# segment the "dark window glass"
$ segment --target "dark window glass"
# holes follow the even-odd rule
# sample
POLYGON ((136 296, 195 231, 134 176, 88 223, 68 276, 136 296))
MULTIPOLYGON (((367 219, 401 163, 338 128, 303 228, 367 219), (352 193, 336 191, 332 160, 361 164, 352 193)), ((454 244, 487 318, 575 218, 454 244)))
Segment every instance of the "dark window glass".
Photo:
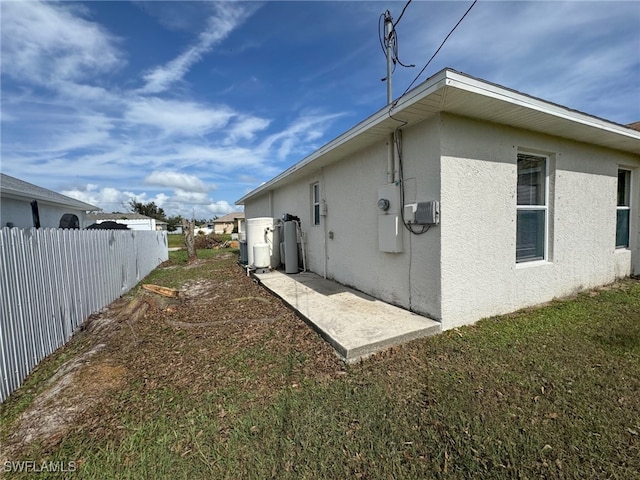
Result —
POLYGON ((621 248, 625 248, 629 247, 629 225, 630 209, 621 209, 617 211, 616 234, 616 247, 621 248))
POLYGON ((545 210, 519 210, 517 214, 517 238, 516 261, 521 262, 539 260, 544 260, 545 220, 545 210))
POLYGON ((545 205, 545 158, 519 154, 518 157, 518 170, 517 201, 517 205, 545 205))

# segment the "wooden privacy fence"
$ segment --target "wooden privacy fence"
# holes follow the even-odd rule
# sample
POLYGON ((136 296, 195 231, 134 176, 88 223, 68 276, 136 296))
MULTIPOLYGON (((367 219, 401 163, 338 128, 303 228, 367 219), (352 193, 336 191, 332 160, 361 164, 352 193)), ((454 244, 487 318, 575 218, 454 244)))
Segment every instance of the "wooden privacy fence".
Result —
POLYGON ((165 232, 108 230, 31 229, 3 228, 0 232, 0 339, 1 367, 0 403, 4 401, 20 385, 35 366, 48 355, 68 341, 75 330, 93 313, 100 310, 128 291, 161 263, 168 259, 167 236, 165 232))

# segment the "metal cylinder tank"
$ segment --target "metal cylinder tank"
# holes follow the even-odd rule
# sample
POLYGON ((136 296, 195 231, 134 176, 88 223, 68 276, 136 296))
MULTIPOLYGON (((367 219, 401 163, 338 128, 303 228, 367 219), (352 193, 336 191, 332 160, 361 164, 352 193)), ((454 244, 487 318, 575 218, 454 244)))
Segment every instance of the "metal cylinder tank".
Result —
POLYGON ((290 274, 294 273, 298 273, 299 269, 298 264, 298 255, 297 232, 297 223, 294 221, 285 221, 284 226, 285 272, 290 274))
MULTIPOLYGON (((282 264, 286 265, 285 250, 285 245, 284 240, 280 242, 280 256, 281 264, 282 264)), ((284 239, 284 235, 282 235, 282 238, 284 239)))
POLYGON ((240 263, 243 265, 247 265, 248 261, 248 256, 247 243, 244 239, 239 242, 240 256, 240 263))
MULTIPOLYGON (((264 243, 269 244, 270 268, 277 268, 280 263, 280 248, 279 250, 280 235, 279 220, 268 217, 257 217, 255 218, 250 218, 246 220, 246 231, 248 262, 249 266, 255 266, 254 252, 253 245, 264 243)), ((260 269, 265 267, 256 267, 260 269)))

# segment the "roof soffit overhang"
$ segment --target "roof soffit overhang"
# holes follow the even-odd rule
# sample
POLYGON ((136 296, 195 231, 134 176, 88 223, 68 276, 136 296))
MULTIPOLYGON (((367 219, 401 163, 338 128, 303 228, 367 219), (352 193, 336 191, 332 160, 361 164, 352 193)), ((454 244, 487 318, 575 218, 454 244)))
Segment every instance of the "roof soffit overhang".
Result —
POLYGON ((396 129, 414 125, 440 113, 447 113, 564 138, 640 155, 640 132, 624 126, 508 89, 504 87, 471 77, 449 69, 444 69, 397 100, 393 108, 386 106, 354 127, 238 200, 239 205, 250 199, 259 197, 279 186, 283 186, 382 140, 396 129))
POLYGON ((2 197, 31 202, 31 201, 35 200, 40 204, 44 204, 59 207, 70 208, 82 211, 94 211, 99 210, 99 207, 71 198, 69 202, 64 201, 60 201, 41 195, 36 192, 24 192, 4 187, 2 190, 2 197))

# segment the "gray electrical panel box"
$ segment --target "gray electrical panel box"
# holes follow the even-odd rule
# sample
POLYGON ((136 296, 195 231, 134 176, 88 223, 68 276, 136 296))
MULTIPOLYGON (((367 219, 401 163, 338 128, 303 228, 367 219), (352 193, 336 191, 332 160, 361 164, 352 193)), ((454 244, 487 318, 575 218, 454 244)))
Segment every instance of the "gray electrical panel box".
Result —
POLYGON ((422 202, 404 205, 404 216, 407 223, 422 225, 435 225, 439 224, 439 219, 440 213, 439 206, 439 202, 434 200, 429 202, 422 202))
POLYGON ((403 252, 403 240, 402 233, 403 229, 401 215, 400 189, 398 185, 394 184, 387 184, 378 188, 378 200, 376 204, 376 209, 378 213, 378 230, 379 250, 383 252, 396 253, 403 252))

